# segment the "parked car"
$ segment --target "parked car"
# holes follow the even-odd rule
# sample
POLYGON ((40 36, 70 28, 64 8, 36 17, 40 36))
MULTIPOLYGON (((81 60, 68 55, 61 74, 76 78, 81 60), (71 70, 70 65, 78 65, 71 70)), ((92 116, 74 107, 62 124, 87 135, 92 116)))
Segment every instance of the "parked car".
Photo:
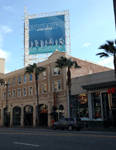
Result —
POLYGON ((62 119, 58 121, 53 123, 52 125, 52 129, 55 130, 59 128, 62 129, 69 129, 67 130, 72 131, 74 129, 76 129, 78 131, 82 130, 80 129, 83 128, 82 122, 80 118, 75 118, 77 117, 73 118, 72 117, 70 118, 62 118, 62 119))

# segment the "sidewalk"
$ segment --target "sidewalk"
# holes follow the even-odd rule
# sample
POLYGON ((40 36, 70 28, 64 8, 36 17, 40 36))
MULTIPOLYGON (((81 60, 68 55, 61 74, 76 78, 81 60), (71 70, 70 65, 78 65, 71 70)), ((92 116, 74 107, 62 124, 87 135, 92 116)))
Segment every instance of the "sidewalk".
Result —
POLYGON ((86 128, 85 126, 82 130, 81 128, 81 131, 103 131, 116 132, 116 127, 111 127, 113 126, 109 127, 98 127, 94 128, 88 127, 86 128))

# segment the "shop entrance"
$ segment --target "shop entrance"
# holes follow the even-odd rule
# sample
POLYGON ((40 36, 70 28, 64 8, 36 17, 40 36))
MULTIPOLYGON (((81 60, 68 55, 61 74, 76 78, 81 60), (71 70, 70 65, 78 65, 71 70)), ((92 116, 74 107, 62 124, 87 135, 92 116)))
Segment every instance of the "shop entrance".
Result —
MULTIPOLYGON (((47 126, 48 125, 48 108, 47 105, 44 105, 44 104, 39 105, 39 125, 41 125, 41 126, 47 126)), ((36 108, 38 108, 36 107, 36 108)), ((37 109, 36 110, 37 110, 37 109)))
POLYGON ((10 109, 8 108, 4 108, 4 125, 10 125, 10 109))
POLYGON ((106 120, 109 118, 109 108, 108 95, 107 93, 102 93, 102 97, 103 111, 103 119, 106 120))
POLYGON ((116 127, 116 109, 112 109, 113 122, 113 126, 116 127))
POLYGON ((29 106, 25 106, 24 109, 24 125, 33 125, 33 107, 28 105, 29 106))
POLYGON ((13 108, 13 125, 21 125, 21 108, 17 106, 13 108))

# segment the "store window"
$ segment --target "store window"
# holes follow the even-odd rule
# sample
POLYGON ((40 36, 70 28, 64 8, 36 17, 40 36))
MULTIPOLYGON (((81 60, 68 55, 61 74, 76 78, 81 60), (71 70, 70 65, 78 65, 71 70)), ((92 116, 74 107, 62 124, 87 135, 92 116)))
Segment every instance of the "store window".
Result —
POLYGON ((56 81, 58 82, 53 82, 53 91, 60 91, 61 89, 61 81, 56 81))
POLYGON ((24 83, 26 83, 26 74, 24 77, 24 83))
POLYGON ((33 90, 32 92, 33 88, 31 87, 29 87, 29 95, 32 95, 33 94, 33 90))
POLYGON ((45 83, 43 84, 42 85, 42 90, 43 94, 45 92, 47 92, 47 87, 45 83))
POLYGON ((77 95, 72 95, 71 98, 71 117, 78 117, 82 119, 80 120, 89 120, 89 116, 88 103, 88 99, 87 94, 81 94, 77 95))
POLYGON ((13 86, 15 86, 15 78, 13 78, 13 86))
POLYGON ((32 82, 32 74, 30 74, 30 82, 32 82))
POLYGON ((91 96, 92 103, 92 107, 93 119, 100 120, 102 119, 101 106, 100 96, 100 92, 95 92, 97 93, 92 93, 91 96))
POLYGON ((53 76, 60 75, 61 73, 61 69, 58 67, 53 67, 53 76))
POLYGON ((21 89, 18 89, 18 97, 22 96, 21 95, 21 89))

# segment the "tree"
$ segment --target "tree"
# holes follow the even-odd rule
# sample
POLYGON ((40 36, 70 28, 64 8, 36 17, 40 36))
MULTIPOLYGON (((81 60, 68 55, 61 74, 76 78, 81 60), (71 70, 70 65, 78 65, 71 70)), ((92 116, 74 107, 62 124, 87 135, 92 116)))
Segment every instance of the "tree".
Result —
POLYGON ((107 40, 106 42, 108 42, 104 44, 99 47, 99 49, 103 49, 105 52, 98 53, 95 55, 100 55, 100 58, 105 57, 113 56, 114 58, 114 64, 115 76, 116 79, 116 46, 113 44, 116 44, 116 39, 115 41, 111 41, 107 40))
POLYGON ((0 84, 3 85, 1 84, 5 83, 3 79, 1 77, 0 80, 0 84))
POLYGON ((25 73, 30 73, 28 74, 34 73, 36 82, 36 86, 37 100, 37 112, 36 116, 37 122, 37 127, 39 124, 39 103, 38 90, 38 78, 37 78, 39 74, 46 70, 46 68, 44 67, 38 67, 35 62, 33 65, 30 65, 25 68, 25 73))
POLYGON ((70 69, 74 66, 74 68, 78 68, 78 69, 82 67, 78 65, 76 61, 71 61, 71 58, 68 59, 68 58, 62 56, 58 59, 57 60, 55 63, 58 64, 54 67, 65 68, 63 67, 68 67, 67 75, 68 79, 67 78, 67 83, 66 83, 68 87, 69 99, 69 103, 70 111, 71 113, 71 73, 70 69))

